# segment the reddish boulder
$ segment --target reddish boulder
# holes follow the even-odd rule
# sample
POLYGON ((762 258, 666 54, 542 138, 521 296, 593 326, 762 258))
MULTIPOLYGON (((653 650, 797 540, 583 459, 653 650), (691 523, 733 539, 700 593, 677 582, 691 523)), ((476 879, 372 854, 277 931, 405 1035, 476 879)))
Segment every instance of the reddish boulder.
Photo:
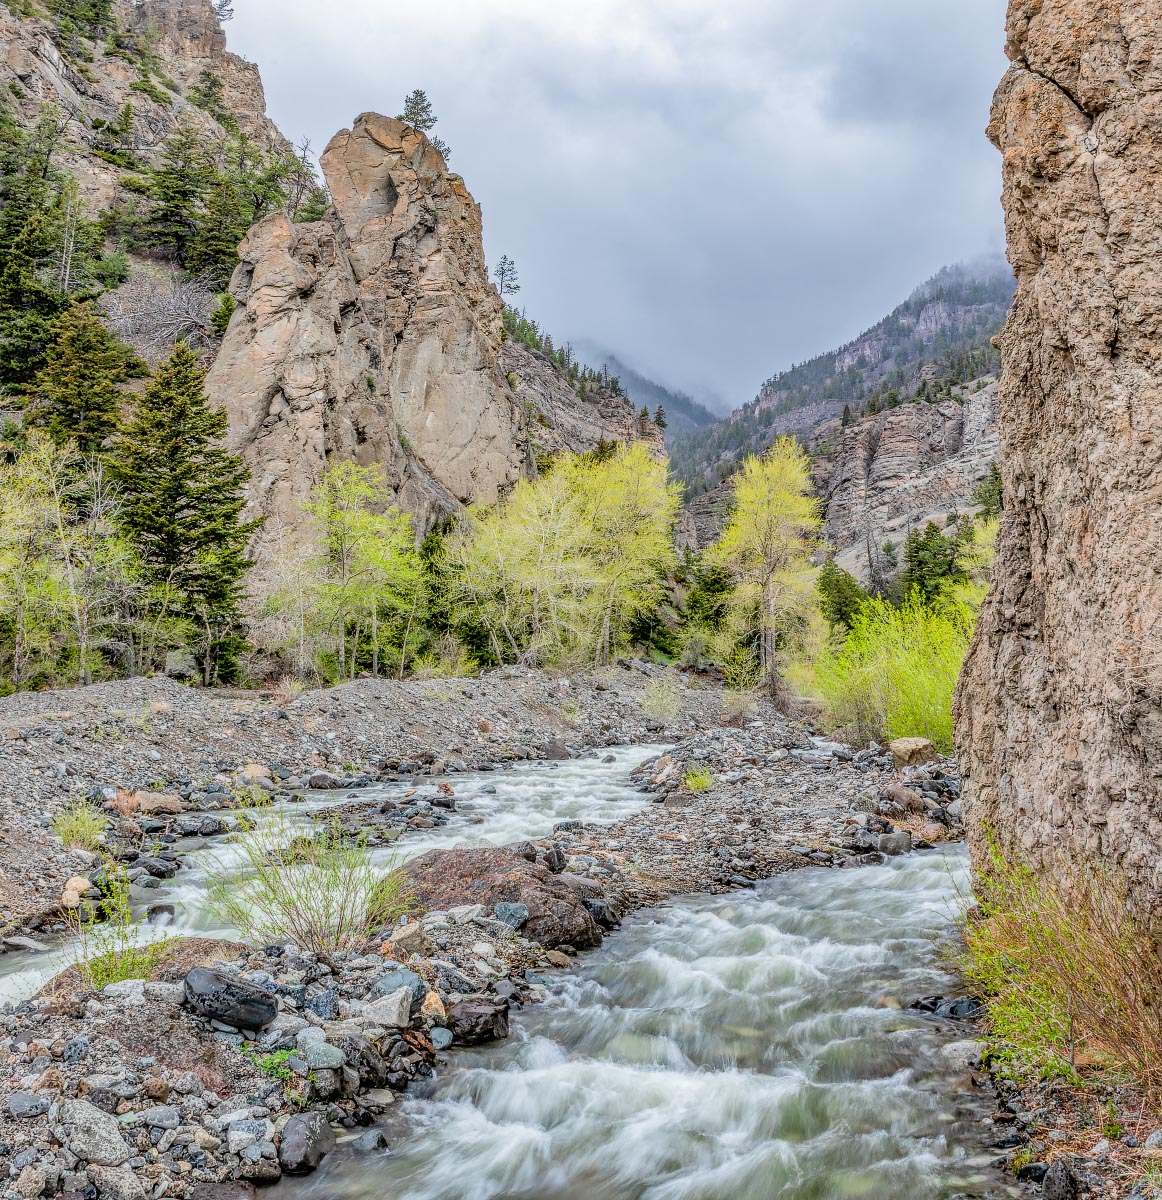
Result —
POLYGON ((597 947, 602 939, 601 931, 577 891, 537 863, 531 863, 509 848, 463 849, 430 852, 406 864, 418 909, 443 910, 462 905, 483 904, 491 908, 498 903, 522 903, 530 914, 521 934, 548 947, 566 944, 579 948, 597 947))

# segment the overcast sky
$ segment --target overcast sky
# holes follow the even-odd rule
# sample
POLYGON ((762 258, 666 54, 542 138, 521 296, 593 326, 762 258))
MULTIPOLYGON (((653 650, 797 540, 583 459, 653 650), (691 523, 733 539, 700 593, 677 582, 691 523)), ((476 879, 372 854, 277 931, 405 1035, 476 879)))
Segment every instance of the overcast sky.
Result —
POLYGON ((429 92, 456 169, 482 206, 489 264, 506 252, 517 261, 523 289, 517 299, 555 336, 603 344, 663 382, 714 391, 730 406, 750 399, 770 373, 845 341, 879 318, 942 265, 1002 247, 999 158, 983 136, 991 94, 1004 68, 1003 0, 424 0, 237 0, 229 44, 262 68, 271 113, 291 140, 309 135, 317 152, 361 111, 399 112, 405 93, 418 86, 429 92))

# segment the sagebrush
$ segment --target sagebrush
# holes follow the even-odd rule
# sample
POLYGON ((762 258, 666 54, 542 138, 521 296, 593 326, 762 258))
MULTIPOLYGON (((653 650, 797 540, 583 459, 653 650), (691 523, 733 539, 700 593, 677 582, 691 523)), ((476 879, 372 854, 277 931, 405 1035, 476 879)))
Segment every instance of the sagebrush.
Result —
POLYGON ((106 825, 106 819, 98 810, 84 800, 74 800, 53 816, 51 826, 52 832, 59 837, 66 848, 95 852, 101 846, 106 825))

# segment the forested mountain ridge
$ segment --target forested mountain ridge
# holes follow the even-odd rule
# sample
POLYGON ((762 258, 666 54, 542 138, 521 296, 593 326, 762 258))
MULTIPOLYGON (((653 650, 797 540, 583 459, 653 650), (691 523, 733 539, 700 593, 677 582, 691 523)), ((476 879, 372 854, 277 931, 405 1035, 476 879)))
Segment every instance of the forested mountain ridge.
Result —
POLYGON ((687 393, 660 383, 632 367, 616 354, 586 344, 582 347, 587 358, 603 365, 610 375, 617 378, 632 403, 640 410, 644 409, 654 416, 661 408, 665 423, 665 433, 667 445, 696 430, 709 428, 721 418, 699 400, 687 393))
POLYGON ((937 401, 951 398, 959 386, 995 373, 1000 363, 991 342, 1003 324, 1015 290, 1009 267, 1000 259, 945 268, 915 291, 903 304, 852 342, 767 379, 755 400, 712 426, 674 439, 670 448, 674 469, 691 499, 731 475, 746 454, 760 452, 780 434, 808 435, 817 425, 848 411, 849 418, 890 408, 913 399, 937 401))

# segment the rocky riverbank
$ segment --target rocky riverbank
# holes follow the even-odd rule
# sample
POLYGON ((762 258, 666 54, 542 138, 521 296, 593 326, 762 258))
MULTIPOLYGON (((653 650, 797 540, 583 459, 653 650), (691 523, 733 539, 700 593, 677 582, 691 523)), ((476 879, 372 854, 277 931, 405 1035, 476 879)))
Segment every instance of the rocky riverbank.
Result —
POLYGON ((182 941, 152 981, 112 985, 99 994, 84 993, 69 974, 0 1020, 0 1155, 8 1158, 7 1196, 80 1195, 89 1187, 108 1197, 228 1195, 214 1188, 311 1169, 339 1131, 369 1125, 449 1047, 506 1036, 509 1006, 537 1001, 551 969, 568 966, 573 951, 592 946, 630 910, 684 891, 727 891, 802 865, 854 866, 960 835, 956 773, 918 745, 858 750, 825 742, 761 702, 735 727, 720 692, 673 672, 632 664, 600 676, 571 679, 507 671, 482 679, 403 684, 360 683, 286 702, 190 693, 159 680, 0 702, 0 719, 27 785, 12 815, 43 851, 33 880, 8 858, 9 879, 30 880, 24 897, 5 894, 13 909, 40 916, 21 936, 40 934, 87 881, 76 873, 94 866, 55 846, 43 823, 73 794, 87 795, 108 814, 108 846, 127 863, 139 901, 159 894, 190 851, 233 825, 238 798, 289 795, 306 786, 333 790, 343 825, 393 841, 438 824, 455 806, 458 773, 530 758, 558 760, 616 742, 669 741, 674 749, 641 765, 633 777, 652 803, 612 826, 565 821, 549 836, 508 846, 434 850, 407 864, 416 903, 411 919, 381 931, 358 952, 322 961, 291 946, 254 950, 228 943, 182 941), (361 799, 361 784, 411 782, 404 799, 361 799))

